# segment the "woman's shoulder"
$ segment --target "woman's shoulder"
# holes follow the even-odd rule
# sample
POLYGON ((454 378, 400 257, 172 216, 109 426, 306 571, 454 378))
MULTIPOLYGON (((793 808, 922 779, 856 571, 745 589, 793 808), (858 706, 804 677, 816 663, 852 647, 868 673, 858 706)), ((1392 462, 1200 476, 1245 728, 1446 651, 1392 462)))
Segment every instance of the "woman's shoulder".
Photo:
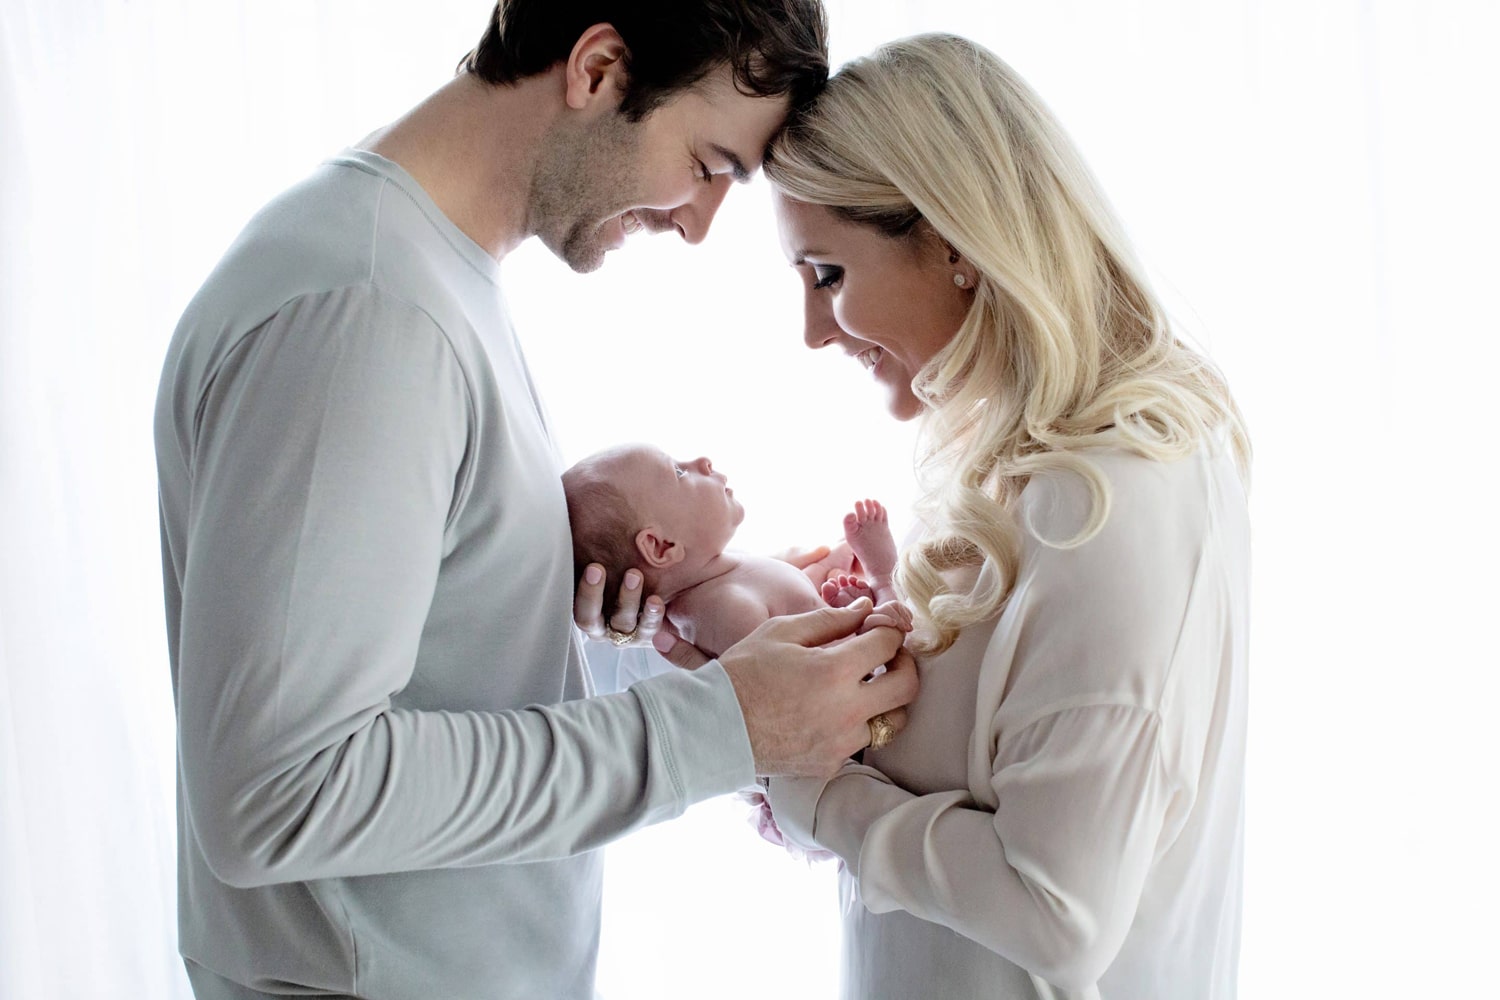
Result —
POLYGON ((1089 448, 1070 453, 1059 465, 1034 475, 1020 497, 1019 512, 1027 544, 1065 546, 1087 528, 1101 504, 1106 514, 1103 525, 1090 541, 1138 542, 1163 536, 1201 535, 1209 523, 1226 509, 1243 508, 1245 497, 1233 459, 1222 449, 1206 446, 1185 457, 1171 460, 1154 459, 1120 448, 1089 448))

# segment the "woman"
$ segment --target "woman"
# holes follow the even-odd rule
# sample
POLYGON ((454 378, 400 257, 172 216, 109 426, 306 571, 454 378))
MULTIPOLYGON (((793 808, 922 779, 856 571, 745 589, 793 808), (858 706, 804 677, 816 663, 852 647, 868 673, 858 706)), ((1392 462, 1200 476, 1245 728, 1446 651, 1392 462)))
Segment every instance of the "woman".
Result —
POLYGON ((897 42, 839 71, 821 97, 774 142, 764 169, 776 188, 782 243, 804 283, 808 346, 835 346, 860 359, 887 391, 892 415, 923 420, 921 537, 903 553, 899 581, 921 627, 910 643, 921 658, 922 688, 899 738, 826 781, 772 780, 768 797, 782 833, 844 861, 844 995, 858 1000, 988 997, 1217 998, 1234 996, 1240 922, 1248 584, 1247 439, 1235 405, 1215 369, 1174 336, 1105 200, 1055 119, 1011 69, 983 48, 954 36, 928 35, 897 42))

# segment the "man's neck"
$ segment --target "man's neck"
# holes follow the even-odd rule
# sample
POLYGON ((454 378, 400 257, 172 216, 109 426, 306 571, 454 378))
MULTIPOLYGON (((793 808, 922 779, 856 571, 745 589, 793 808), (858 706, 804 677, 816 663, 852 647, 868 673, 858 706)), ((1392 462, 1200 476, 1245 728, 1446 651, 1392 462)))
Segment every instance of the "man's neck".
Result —
POLYGON ((358 147, 393 161, 408 172, 449 219, 498 261, 530 235, 528 228, 528 196, 539 153, 560 102, 561 83, 555 71, 524 79, 513 85, 489 85, 470 73, 462 73, 398 120, 359 142, 358 147))

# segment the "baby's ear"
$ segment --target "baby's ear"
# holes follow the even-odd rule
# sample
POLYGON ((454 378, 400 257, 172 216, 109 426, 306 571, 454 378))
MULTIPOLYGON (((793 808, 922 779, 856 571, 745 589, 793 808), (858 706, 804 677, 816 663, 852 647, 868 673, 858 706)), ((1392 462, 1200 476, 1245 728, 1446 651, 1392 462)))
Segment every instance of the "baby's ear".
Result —
POLYGON ((657 569, 661 569, 679 562, 683 559, 685 554, 682 545, 674 542, 667 538, 657 526, 647 526, 637 533, 635 541, 638 550, 648 566, 657 569))

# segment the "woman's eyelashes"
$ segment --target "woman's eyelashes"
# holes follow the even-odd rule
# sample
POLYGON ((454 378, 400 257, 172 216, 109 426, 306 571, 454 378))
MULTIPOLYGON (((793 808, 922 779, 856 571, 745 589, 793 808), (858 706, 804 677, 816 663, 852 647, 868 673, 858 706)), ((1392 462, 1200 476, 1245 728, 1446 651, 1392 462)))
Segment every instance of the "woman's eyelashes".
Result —
POLYGON ((812 287, 817 290, 832 287, 843 277, 843 268, 826 265, 813 265, 813 272, 815 280, 812 287))

